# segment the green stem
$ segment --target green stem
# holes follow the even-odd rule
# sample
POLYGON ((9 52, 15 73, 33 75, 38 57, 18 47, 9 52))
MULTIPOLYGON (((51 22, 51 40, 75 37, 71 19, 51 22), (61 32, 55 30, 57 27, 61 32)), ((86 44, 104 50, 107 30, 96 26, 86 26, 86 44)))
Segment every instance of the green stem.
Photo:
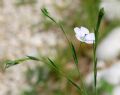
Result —
POLYGON ((95 30, 95 44, 94 42, 93 46, 94 60, 94 85, 95 95, 97 95, 97 63, 96 50, 98 45, 98 41, 99 31, 98 33, 100 25, 102 18, 104 14, 104 9, 102 9, 104 8, 100 9, 98 16, 98 19, 97 24, 95 30))

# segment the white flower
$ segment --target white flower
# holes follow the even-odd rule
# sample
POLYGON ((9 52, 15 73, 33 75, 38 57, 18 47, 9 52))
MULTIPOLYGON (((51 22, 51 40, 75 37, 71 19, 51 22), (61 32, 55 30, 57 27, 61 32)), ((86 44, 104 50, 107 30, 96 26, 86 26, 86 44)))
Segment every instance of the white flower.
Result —
POLYGON ((89 44, 93 44, 95 40, 95 36, 94 33, 89 33, 89 30, 87 28, 83 27, 77 28, 79 27, 75 27, 74 29, 76 36, 76 37, 79 41, 84 42, 89 44))

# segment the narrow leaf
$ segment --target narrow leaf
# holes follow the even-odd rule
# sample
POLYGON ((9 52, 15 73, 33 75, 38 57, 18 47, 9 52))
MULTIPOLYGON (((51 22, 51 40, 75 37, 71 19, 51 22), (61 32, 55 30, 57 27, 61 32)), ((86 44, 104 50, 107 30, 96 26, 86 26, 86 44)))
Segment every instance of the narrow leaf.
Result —
POLYGON ((79 90, 81 90, 81 89, 76 83, 71 80, 72 79, 67 78, 68 81, 79 90))
POLYGON ((53 67, 58 68, 53 61, 49 58, 48 57, 48 61, 52 64, 53 67))
POLYGON ((40 61, 40 59, 36 57, 31 56, 27 56, 29 59, 37 61, 40 61))
POLYGON ((78 65, 78 61, 75 49, 73 43, 72 45, 72 41, 70 45, 71 45, 71 47, 72 55, 74 59, 75 64, 78 65))
POLYGON ((7 60, 4 62, 5 66, 5 68, 7 68, 21 63, 30 59, 26 58, 25 56, 24 58, 13 60, 7 60))
POLYGON ((9 60, 5 61, 5 68, 6 68, 19 64, 19 61, 18 61, 9 60))
POLYGON ((49 13, 46 8, 41 9, 41 11, 46 15, 50 14, 49 13))
POLYGON ((98 32, 100 25, 102 19, 104 14, 104 10, 105 9, 101 8, 98 15, 98 19, 95 31, 95 44, 99 43, 98 42, 98 34, 99 36, 98 32))

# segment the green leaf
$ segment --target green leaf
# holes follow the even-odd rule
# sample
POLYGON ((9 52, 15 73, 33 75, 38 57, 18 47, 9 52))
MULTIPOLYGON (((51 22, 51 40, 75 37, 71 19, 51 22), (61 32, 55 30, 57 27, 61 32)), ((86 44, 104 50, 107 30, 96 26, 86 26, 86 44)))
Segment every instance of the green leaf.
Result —
POLYGON ((7 60, 6 62, 5 60, 5 65, 6 63, 5 68, 6 68, 19 64, 19 61, 17 61, 7 60))
POLYGON ((58 68, 53 61, 49 58, 48 59, 48 60, 52 65, 54 68, 58 68))
POLYGON ((48 16, 49 13, 46 8, 44 8, 40 10, 44 13, 44 15, 48 16))
MULTIPOLYGON (((104 8, 101 8, 98 15, 98 19, 95 31, 95 44, 99 43, 98 42, 98 38, 99 32, 98 32, 100 25, 102 19, 104 14, 104 8)), ((96 44, 96 46, 97 46, 97 45, 96 44)))
POLYGON ((101 19, 103 17, 104 13, 104 8, 101 8, 99 12, 99 18, 101 19))
POLYGON ((55 69, 57 71, 62 75, 73 85, 80 91, 81 91, 81 88, 69 78, 66 76, 65 75, 62 71, 61 72, 52 60, 48 58, 49 61, 55 69))
POLYGON ((55 71, 59 72, 59 74, 60 74, 64 77, 74 86, 81 92, 83 90, 78 86, 80 85, 78 85, 74 82, 68 77, 67 78, 66 74, 55 65, 55 61, 54 63, 49 57, 48 60, 54 68, 55 71))
POLYGON ((24 58, 13 60, 7 60, 4 62, 5 66, 5 69, 10 67, 21 63, 30 59, 25 57, 24 58))
POLYGON ((76 83, 71 80, 72 79, 67 78, 68 81, 79 90, 81 91, 81 89, 76 83))
POLYGON ((74 59, 75 64, 78 65, 78 61, 76 52, 73 44, 72 45, 72 41, 70 45, 71 45, 71 47, 72 55, 74 59))
POLYGON ((36 57, 31 56, 27 56, 29 59, 37 61, 40 61, 40 59, 36 57))

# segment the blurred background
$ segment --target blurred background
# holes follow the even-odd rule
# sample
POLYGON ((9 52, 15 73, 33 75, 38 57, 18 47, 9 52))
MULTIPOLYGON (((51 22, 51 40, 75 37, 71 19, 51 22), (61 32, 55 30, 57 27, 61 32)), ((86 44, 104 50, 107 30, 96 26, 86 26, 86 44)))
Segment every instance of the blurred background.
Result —
POLYGON ((80 78, 78 77, 78 73, 75 67, 73 59, 67 42, 64 35, 61 31, 52 21, 45 17, 41 12, 41 8, 47 8, 51 16, 57 20, 61 21, 64 27, 66 33, 69 38, 73 43, 75 47, 79 61, 79 69, 81 72, 82 76, 87 88, 89 95, 93 95, 93 53, 92 45, 88 45, 80 42, 75 38, 74 27, 78 27, 83 26, 87 27, 90 31, 90 32, 94 32, 94 28, 96 24, 98 12, 101 7, 104 7, 105 13, 104 19, 102 21, 100 29, 99 44, 97 49, 98 65, 98 95, 120 95, 120 0, 0 0, 0 95, 79 95, 79 93, 73 85, 72 85, 63 77, 44 62, 28 61, 18 65, 9 68, 5 71, 2 70, 3 64, 4 61, 9 59, 13 60, 17 58, 21 58, 27 55, 36 56, 38 57, 43 56, 49 57, 56 62, 56 65, 59 66, 62 71, 77 83, 79 82, 80 78))

